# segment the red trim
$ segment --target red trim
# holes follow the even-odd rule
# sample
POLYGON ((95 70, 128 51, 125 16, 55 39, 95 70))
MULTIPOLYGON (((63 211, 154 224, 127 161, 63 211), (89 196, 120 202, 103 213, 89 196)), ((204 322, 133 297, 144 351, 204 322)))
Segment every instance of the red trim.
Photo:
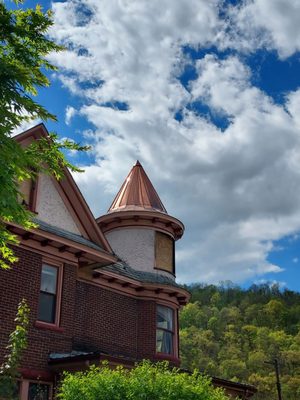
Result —
POLYGON ((39 329, 50 330, 55 331, 61 333, 65 332, 64 331, 64 328, 62 328, 54 324, 47 323, 42 321, 35 321, 34 324, 35 327, 39 329))
POLYGON ((154 357, 155 359, 160 360, 167 360, 173 362, 177 364, 180 364, 180 359, 177 357, 176 356, 164 353, 156 353, 154 357))
POLYGON ((30 211, 36 214, 37 197, 39 181, 39 177, 38 174, 35 178, 35 180, 32 180, 31 185, 30 196, 30 200, 29 205, 30 211))
POLYGON ((20 368, 19 371, 21 374, 23 378, 28 379, 40 380, 52 382, 54 375, 54 374, 49 371, 41 370, 37 370, 29 368, 20 368))
MULTIPOLYGON (((63 168, 64 178, 59 181, 58 184, 70 203, 70 207, 72 207, 74 212, 77 216, 78 220, 82 225, 84 229, 89 236, 90 240, 103 247, 106 251, 111 253, 112 250, 106 238, 96 222, 94 217, 81 192, 67 168, 63 168)), ((34 140, 37 140, 42 137, 50 139, 49 134, 44 124, 42 123, 18 135, 14 138, 20 145, 24 147, 34 140)))
POLYGON ((79 271, 78 279, 90 284, 102 287, 109 290, 124 294, 131 297, 148 300, 150 299, 173 309, 177 309, 181 305, 185 305, 189 301, 190 293, 185 289, 178 287, 153 283, 140 282, 118 274, 103 270, 96 269, 93 281, 86 279, 84 275, 79 271), (110 278, 114 278, 113 282, 110 278))
POLYGON ((118 211, 109 213, 98 218, 96 220, 101 229, 105 233, 114 229, 118 229, 132 226, 137 227, 148 227, 167 234, 177 240, 181 238, 184 232, 184 226, 182 222, 175 218, 160 212, 139 210, 137 211, 118 211))
POLYGON ((67 259, 74 258, 70 260, 73 260, 77 265, 78 261, 78 257, 76 257, 75 253, 70 252, 71 249, 77 252, 82 251, 85 253, 84 257, 91 261, 97 262, 108 263, 113 263, 117 261, 117 259, 114 255, 109 253, 104 250, 96 250, 86 245, 81 244, 54 234, 44 231, 37 229, 39 228, 26 230, 22 227, 12 222, 8 224, 14 228, 13 233, 17 235, 22 236, 24 231, 29 232, 33 234, 32 238, 21 242, 21 245, 26 243, 26 247, 31 247, 39 250, 39 251, 43 250, 43 254, 46 252, 41 245, 41 241, 37 238, 49 239, 51 241, 49 246, 44 247, 48 249, 52 248, 56 251, 55 256, 59 255, 59 258, 67 259), (59 252, 58 247, 52 247, 57 243, 68 246, 70 249, 65 252, 59 252), (64 256, 65 253, 68 256, 64 256))

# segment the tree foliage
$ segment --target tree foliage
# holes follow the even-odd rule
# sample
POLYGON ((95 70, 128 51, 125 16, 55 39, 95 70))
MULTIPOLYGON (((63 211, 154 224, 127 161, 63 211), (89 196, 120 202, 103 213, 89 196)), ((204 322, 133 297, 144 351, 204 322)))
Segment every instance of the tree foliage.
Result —
POLYGON ((184 368, 192 369, 196 368, 211 375, 253 384, 260 390, 254 398, 258 399, 271 400, 277 399, 274 367, 267 363, 277 358, 280 364, 283 398, 287 400, 296 400, 300 398, 300 294, 289 290, 280 291, 277 285, 253 285, 248 290, 244 290, 232 284, 226 283, 220 286, 208 285, 194 285, 188 288, 192 294, 191 302, 181 311, 180 318, 181 355, 184 368))
POLYGON ((59 390, 58 398, 62 400, 134 400, 138 399, 151 400, 224 400, 228 399, 221 390, 213 388, 210 383, 209 379, 201 375, 196 370, 193 374, 181 373, 176 368, 170 369, 167 363, 150 364, 152 363, 145 361, 131 370, 127 370, 120 366, 113 370, 104 364, 101 368, 91 367, 89 371, 72 374, 69 373, 65 374, 63 381, 59 390))
POLYGON ((49 39, 46 34, 53 23, 50 11, 44 12, 38 4, 35 9, 26 9, 19 7, 20 1, 15 1, 15 7, 8 9, 4 3, 0 0, 0 150, 0 267, 6 268, 17 259, 8 244, 18 244, 17 238, 6 229, 6 223, 13 221, 27 229, 35 226, 31 220, 31 215, 24 205, 18 199, 23 195, 19 192, 20 182, 29 179, 35 179, 40 172, 52 174, 58 179, 62 177, 64 166, 74 171, 81 171, 69 163, 61 151, 65 149, 86 150, 87 146, 81 146, 69 140, 59 142, 57 135, 53 134, 47 139, 43 138, 23 149, 12 137, 15 129, 19 127, 22 123, 37 119, 45 120, 49 119, 56 120, 55 116, 34 100, 39 88, 49 86, 49 81, 44 71, 56 69, 46 58, 49 53, 63 50, 62 48, 49 39))
POLYGON ((17 391, 17 379, 19 375, 18 370, 22 355, 27 346, 27 335, 29 323, 29 308, 25 300, 23 299, 18 306, 17 314, 15 319, 16 327, 9 337, 9 343, 7 347, 8 354, 7 354, 5 362, 0 367, 0 398, 11 399, 16 398, 19 396, 14 397, 17 391))

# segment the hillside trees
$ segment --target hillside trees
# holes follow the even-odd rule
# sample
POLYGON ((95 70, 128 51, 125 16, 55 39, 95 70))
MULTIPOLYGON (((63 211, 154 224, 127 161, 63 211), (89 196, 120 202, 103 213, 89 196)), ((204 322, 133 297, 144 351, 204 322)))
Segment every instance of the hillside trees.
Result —
POLYGON ((256 399, 272 400, 277 398, 275 380, 274 367, 266 363, 278 358, 280 364, 283 398, 287 400, 295 400, 300 398, 300 294, 287 290, 281 291, 276 287, 270 287, 266 285, 255 285, 244 291, 239 288, 228 284, 219 287, 212 285, 195 285, 188 288, 192 294, 192 302, 183 309, 180 316, 181 324, 181 351, 183 367, 190 369, 197 368, 211 375, 253 384, 258 387, 259 393, 255 395, 256 399))

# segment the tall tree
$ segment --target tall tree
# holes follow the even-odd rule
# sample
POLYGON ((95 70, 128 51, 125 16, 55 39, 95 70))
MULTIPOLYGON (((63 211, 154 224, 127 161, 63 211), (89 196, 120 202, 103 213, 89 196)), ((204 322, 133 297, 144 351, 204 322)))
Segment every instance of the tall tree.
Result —
POLYGON ((0 0, 0 267, 6 268, 17 259, 8 244, 18 244, 17 238, 6 229, 6 223, 13 221, 28 229, 35 226, 31 220, 31 215, 24 205, 18 200, 22 195, 19 191, 20 183, 27 179, 33 179, 41 172, 52 174, 58 179, 62 177, 64 167, 68 167, 73 171, 81 171, 68 162, 61 150, 65 149, 86 150, 87 146, 81 146, 68 140, 59 143, 57 136, 52 134, 49 139, 42 139, 24 149, 12 139, 13 132, 24 122, 39 119, 45 120, 50 119, 54 120, 57 118, 32 98, 37 95, 38 89, 49 85, 49 81, 44 71, 56 69, 47 60, 46 56, 51 52, 61 51, 62 48, 49 39, 46 34, 53 23, 51 11, 44 12, 38 4, 35 9, 23 9, 21 0, 15 0, 14 8, 8 9, 2 0, 0 0))

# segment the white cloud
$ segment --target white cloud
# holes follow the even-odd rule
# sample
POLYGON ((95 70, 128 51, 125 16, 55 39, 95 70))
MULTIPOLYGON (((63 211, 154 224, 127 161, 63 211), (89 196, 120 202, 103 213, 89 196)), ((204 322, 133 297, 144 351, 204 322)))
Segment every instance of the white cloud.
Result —
POLYGON ((300 50, 300 26, 299 22, 300 4, 299 0, 245 0, 239 8, 233 8, 231 15, 232 19, 229 21, 234 25, 235 33, 233 40, 238 47, 242 45, 247 48, 255 47, 260 45, 268 48, 277 50, 281 58, 285 58, 290 56, 295 52, 300 50))
POLYGON ((72 119, 76 114, 77 112, 75 108, 71 106, 67 106, 65 112, 65 121, 66 125, 70 125, 72 119))
MULTIPOLYGON (((73 94, 80 96, 83 103, 79 113, 95 125, 94 132, 88 134, 94 141, 95 164, 86 168, 86 173, 75 176, 96 216, 106 211, 123 180, 136 159, 140 159, 170 213, 183 220, 187 228, 185 237, 178 246, 178 278, 182 281, 199 281, 216 282, 227 279, 241 281, 270 272, 280 272, 281 268, 268 262, 267 257, 273 246, 272 242, 300 230, 300 145, 298 105, 300 97, 299 92, 287 93, 285 106, 276 105, 264 92, 251 84, 251 71, 237 55, 221 59, 209 54, 194 64, 198 75, 187 91, 176 78, 187 61, 181 50, 182 45, 200 46, 212 45, 246 49, 245 42, 252 51, 255 46, 266 45, 277 48, 282 57, 297 49, 296 40, 285 54, 281 48, 283 42, 276 38, 284 28, 279 24, 261 27, 262 16, 254 23, 254 6, 263 16, 264 8, 259 1, 247 2, 230 14, 236 26, 242 22, 246 28, 244 35, 228 33, 219 13, 220 2, 214 1, 107 1, 85 0, 54 3, 55 29, 52 33, 57 40, 69 46, 69 52, 52 56, 52 60, 61 67, 60 78, 73 94), (187 106, 193 101, 203 102, 215 115, 229 119, 229 126, 222 132, 207 117, 196 115, 187 106), (106 106, 117 101, 127 103, 128 112, 106 106), (174 114, 181 111, 183 116, 181 123, 174 119, 174 114)), ((279 1, 269 13, 276 15, 279 1)))

